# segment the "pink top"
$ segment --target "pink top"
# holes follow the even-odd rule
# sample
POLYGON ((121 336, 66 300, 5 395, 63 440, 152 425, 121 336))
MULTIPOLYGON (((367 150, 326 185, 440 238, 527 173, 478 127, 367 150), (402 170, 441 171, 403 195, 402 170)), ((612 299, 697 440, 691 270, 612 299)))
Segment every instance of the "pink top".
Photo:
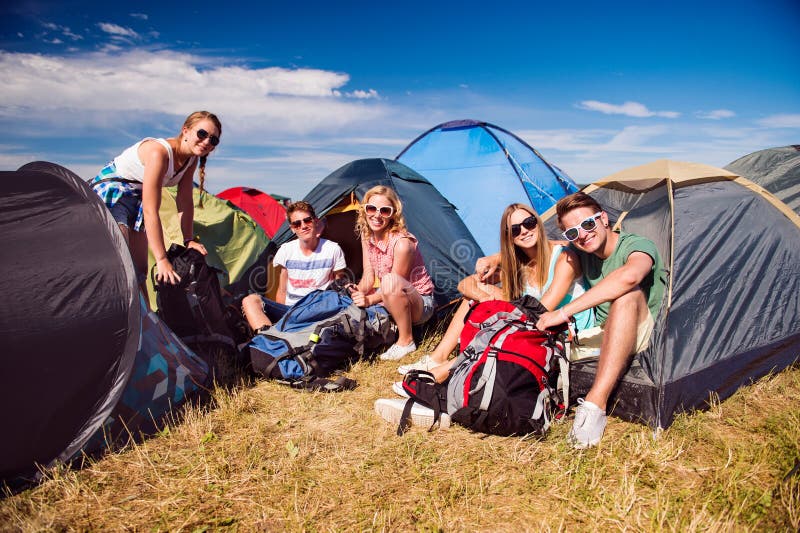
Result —
POLYGON ((421 253, 416 245, 418 241, 411 233, 405 233, 391 232, 389 238, 385 244, 376 242, 371 235, 368 242, 368 256, 377 280, 391 272, 394 259, 394 249, 398 239, 407 238, 415 245, 415 249, 409 281, 420 295, 432 294, 434 290, 434 284, 425 267, 421 253))

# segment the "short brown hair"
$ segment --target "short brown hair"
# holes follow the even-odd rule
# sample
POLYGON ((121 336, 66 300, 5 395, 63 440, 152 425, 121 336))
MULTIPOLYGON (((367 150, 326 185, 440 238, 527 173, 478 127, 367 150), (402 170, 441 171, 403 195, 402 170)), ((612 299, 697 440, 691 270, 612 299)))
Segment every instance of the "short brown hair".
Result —
POLYGON ((572 210, 584 207, 589 207, 598 212, 603 211, 603 209, 597 201, 586 193, 581 192, 577 192, 560 199, 556 205, 556 211, 559 223, 560 225, 562 217, 572 210))
POLYGON ((291 222, 290 218, 292 213, 296 211, 303 211, 308 213, 315 219, 317 219, 314 209, 310 203, 303 201, 297 201, 290 204, 286 211, 287 213, 287 220, 291 222))

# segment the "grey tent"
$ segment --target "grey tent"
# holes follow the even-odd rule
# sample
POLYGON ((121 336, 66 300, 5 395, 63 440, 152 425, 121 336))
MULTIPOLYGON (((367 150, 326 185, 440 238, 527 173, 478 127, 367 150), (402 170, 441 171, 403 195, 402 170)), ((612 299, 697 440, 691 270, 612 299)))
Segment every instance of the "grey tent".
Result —
POLYGON ((38 467, 52 465, 97 452, 137 435, 155 430, 164 415, 182 404, 205 383, 208 371, 205 362, 188 350, 154 314, 148 313, 139 294, 134 268, 123 237, 105 205, 83 180, 61 166, 41 162, 29 164, 14 172, 0 172, 0 317, 0 426, 0 480, 13 483, 38 478, 38 467))
MULTIPOLYGON (((636 356, 610 401, 615 415, 659 427, 668 427, 678 412, 705 407, 712 394, 723 400, 743 385, 774 370, 780 370, 792 364, 800 355, 800 217, 766 190, 726 170, 698 164, 661 160, 613 174, 583 189, 606 209, 612 222, 626 230, 654 240, 669 271, 669 282, 649 348, 636 356)), ((571 374, 572 396, 584 395, 591 386, 597 362, 574 364, 571 374)), ((551 235, 556 234, 554 208, 544 214, 551 235)))
MULTIPOLYGON (((360 278, 362 270, 361 246, 355 235, 355 222, 360 200, 368 189, 376 185, 385 185, 394 189, 403 203, 404 214, 409 230, 419 239, 419 247, 436 287, 435 298, 438 305, 444 305, 459 297, 457 286, 461 278, 473 272, 476 259, 480 256, 480 249, 453 207, 427 179, 401 163, 385 159, 362 159, 346 164, 322 180, 304 199, 314 207, 318 216, 326 218, 326 229, 322 236, 339 243, 344 252, 348 266, 356 280, 360 278)), ((294 236, 285 222, 273 239, 279 246, 294 236)))
POLYGON ((734 161, 725 167, 728 170, 752 181, 765 188, 786 204, 797 213, 800 214, 800 145, 792 145, 788 146, 766 149, 749 154, 734 161))

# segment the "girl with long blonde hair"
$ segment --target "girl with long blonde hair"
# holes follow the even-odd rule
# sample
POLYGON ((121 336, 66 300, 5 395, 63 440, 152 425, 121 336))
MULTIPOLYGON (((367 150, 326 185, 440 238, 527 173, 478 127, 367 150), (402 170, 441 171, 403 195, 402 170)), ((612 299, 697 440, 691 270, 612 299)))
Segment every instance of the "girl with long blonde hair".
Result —
POLYGON ((351 285, 351 295, 355 304, 362 307, 381 303, 389 312, 398 327, 398 340, 380 358, 384 360, 397 360, 416 350, 412 332, 412 325, 425 323, 434 313, 434 284, 425 267, 416 237, 408 232, 403 214, 403 205, 395 191, 388 186, 375 186, 367 191, 364 195, 356 224, 356 231, 361 240, 363 259, 363 275, 358 285, 351 285), (374 287, 377 280, 380 287, 374 287))

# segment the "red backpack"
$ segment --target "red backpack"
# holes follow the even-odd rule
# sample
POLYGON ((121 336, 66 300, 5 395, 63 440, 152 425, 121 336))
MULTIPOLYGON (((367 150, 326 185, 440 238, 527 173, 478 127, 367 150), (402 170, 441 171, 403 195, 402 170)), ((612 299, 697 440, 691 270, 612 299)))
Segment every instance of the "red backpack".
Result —
MULTIPOLYGON (((411 402, 417 401, 431 407, 437 412, 446 411, 453 421, 479 432, 501 435, 545 435, 554 417, 563 414, 564 402, 556 388, 562 360, 567 361, 563 334, 550 331, 540 331, 535 328, 536 319, 547 310, 534 298, 524 297, 512 303, 498 300, 482 302, 473 306, 467 315, 460 339, 461 352, 452 367, 448 380, 443 384, 432 384, 424 373, 412 372, 405 377, 404 388, 411 397, 411 402)), ((406 428, 402 420, 399 433, 406 428)))

